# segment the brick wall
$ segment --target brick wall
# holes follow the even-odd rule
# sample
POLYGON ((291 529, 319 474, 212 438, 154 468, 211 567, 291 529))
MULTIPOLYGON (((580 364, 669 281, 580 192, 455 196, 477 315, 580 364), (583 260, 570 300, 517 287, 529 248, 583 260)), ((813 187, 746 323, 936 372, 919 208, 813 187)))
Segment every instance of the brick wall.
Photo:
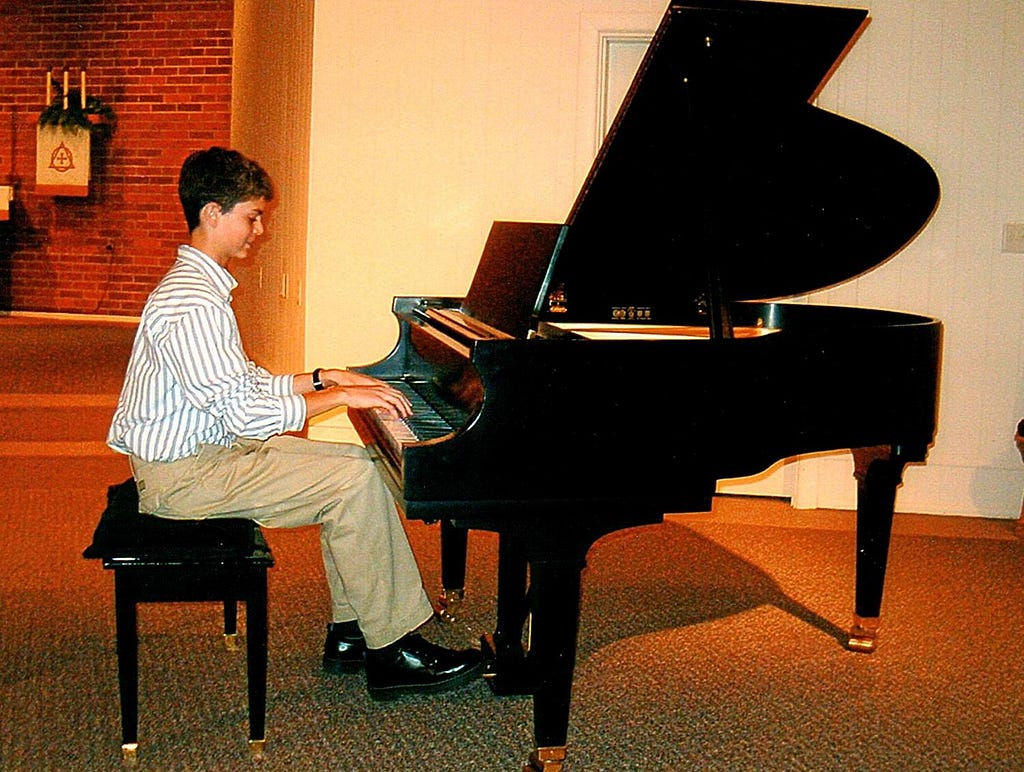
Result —
POLYGON ((17 187, 9 221, 0 222, 0 310, 43 311, 124 315, 138 315, 147 294, 172 261, 175 247, 188 237, 175 193, 180 162, 192 149, 229 143, 233 0, 138 0, 134 2, 83 0, 0 0, 0 183, 17 187), (45 101, 46 69, 69 69, 73 91, 81 66, 87 69, 87 92, 110 104, 117 114, 117 129, 109 140, 93 142, 90 193, 86 198, 44 196, 35 192, 35 126, 45 101))

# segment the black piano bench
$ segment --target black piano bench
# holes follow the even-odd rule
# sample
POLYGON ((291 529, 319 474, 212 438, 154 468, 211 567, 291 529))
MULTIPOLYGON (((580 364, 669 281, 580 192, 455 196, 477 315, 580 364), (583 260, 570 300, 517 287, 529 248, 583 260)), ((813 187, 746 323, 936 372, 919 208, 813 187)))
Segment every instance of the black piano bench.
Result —
POLYGON ((265 745, 265 723, 267 656, 267 569, 273 565, 273 557, 259 526, 250 520, 236 518, 192 521, 169 520, 139 513, 136 483, 132 478, 108 489, 107 505, 95 530, 92 544, 83 552, 84 557, 101 559, 103 567, 114 572, 116 632, 122 735, 122 758, 126 764, 135 764, 138 745, 138 658, 137 604, 147 602, 223 601, 225 640, 228 649, 237 649, 237 602, 245 602, 249 729, 249 746, 254 757, 262 757, 265 745))

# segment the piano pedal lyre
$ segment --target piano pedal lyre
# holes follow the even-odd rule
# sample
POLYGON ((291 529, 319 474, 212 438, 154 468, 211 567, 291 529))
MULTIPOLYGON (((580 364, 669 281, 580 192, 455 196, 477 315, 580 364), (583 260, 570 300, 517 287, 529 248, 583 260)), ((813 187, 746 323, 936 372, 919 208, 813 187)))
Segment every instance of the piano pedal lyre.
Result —
POLYGON ((465 597, 465 592, 463 588, 442 588, 438 600, 438 605, 439 609, 437 615, 440 620, 447 623, 453 623, 458 621, 459 609, 465 597))
POLYGON ((531 753, 527 764, 523 768, 522 772, 561 772, 566 756, 566 746, 553 746, 551 747, 538 747, 531 753))

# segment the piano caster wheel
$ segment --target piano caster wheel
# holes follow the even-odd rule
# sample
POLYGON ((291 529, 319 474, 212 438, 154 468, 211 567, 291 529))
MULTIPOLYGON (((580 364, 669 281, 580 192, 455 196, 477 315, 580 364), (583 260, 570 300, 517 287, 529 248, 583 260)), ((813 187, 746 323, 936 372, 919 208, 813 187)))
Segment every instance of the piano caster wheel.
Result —
POLYGON ((862 617, 855 615, 847 645, 848 650, 859 652, 870 653, 876 649, 880 621, 878 617, 862 617))
POLYGON ((260 739, 258 740, 249 740, 248 743, 252 760, 261 760, 264 758, 266 743, 266 739, 260 739))
POLYGON ((238 633, 225 633, 223 637, 224 644, 226 651, 234 652, 239 650, 238 633))
POLYGON ((529 760, 526 766, 524 766, 522 772, 561 772, 566 756, 566 746, 556 746, 554 747, 544 747, 538 748, 530 754, 529 760))
POLYGON ((458 613, 459 607, 464 599, 464 589, 451 589, 443 588, 438 599, 439 609, 437 616, 442 622, 453 623, 458 620, 458 613))
POLYGON ((122 761, 124 766, 134 767, 137 763, 137 757, 138 743, 125 743, 121 745, 122 761))

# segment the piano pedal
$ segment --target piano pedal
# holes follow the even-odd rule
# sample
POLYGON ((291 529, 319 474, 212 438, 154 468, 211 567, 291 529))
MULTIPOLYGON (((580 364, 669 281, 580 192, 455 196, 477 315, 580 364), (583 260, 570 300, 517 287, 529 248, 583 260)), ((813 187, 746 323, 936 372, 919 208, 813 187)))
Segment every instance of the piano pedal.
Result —
POLYGON ((464 599, 465 592, 463 588, 455 589, 443 588, 438 598, 438 603, 439 609, 436 616, 443 622, 452 623, 458 621, 459 615, 459 609, 464 599))
POLYGON ((527 764, 523 768, 523 772, 561 772, 566 756, 566 746, 555 746, 553 747, 539 747, 531 753, 527 764))
POLYGON ((852 651, 870 653, 876 649, 880 621, 878 617, 862 617, 854 614, 854 620, 846 647, 852 651))
POLYGON ((520 645, 509 647, 498 647, 491 633, 485 633, 480 637, 481 651, 485 665, 483 674, 483 678, 495 696, 522 696, 535 694, 538 686, 526 649, 520 645))

